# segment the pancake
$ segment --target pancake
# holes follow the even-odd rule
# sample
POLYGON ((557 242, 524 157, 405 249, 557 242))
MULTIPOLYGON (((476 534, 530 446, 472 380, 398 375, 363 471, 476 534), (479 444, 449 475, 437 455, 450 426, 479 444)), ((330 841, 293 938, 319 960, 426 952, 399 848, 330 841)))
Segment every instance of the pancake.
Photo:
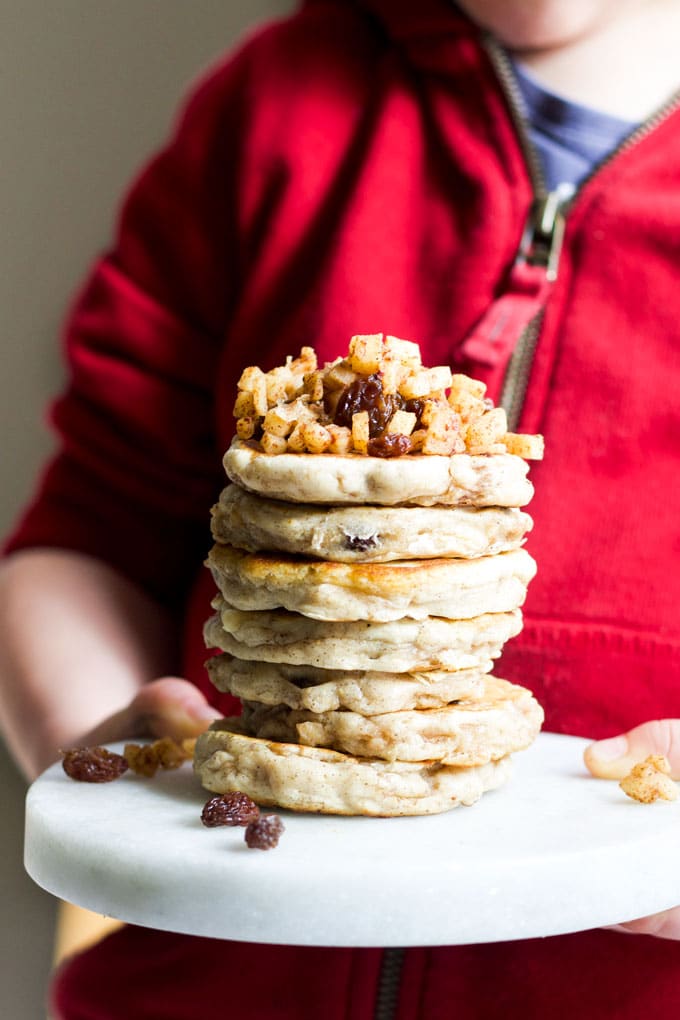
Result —
POLYGON ((249 493, 233 483, 225 488, 212 512, 212 533, 216 542, 232 545, 251 552, 272 550, 347 563, 447 557, 474 558, 492 555, 518 548, 532 525, 531 517, 519 509, 495 507, 398 507, 358 506, 321 508, 310 504, 290 504, 249 493))
POLYGON ((508 758, 477 767, 463 768, 432 762, 412 763, 366 760, 323 749, 264 740, 243 735, 239 719, 225 719, 217 722, 197 739, 194 763, 196 773, 205 789, 215 793, 242 791, 263 807, 274 806, 300 811, 342 815, 395 816, 433 814, 474 803, 486 791, 498 787, 509 777, 511 764, 508 758))
POLYGON ((296 710, 305 710, 316 713, 346 709, 366 716, 411 709, 440 707, 458 699, 478 696, 483 689, 483 674, 478 670, 443 671, 437 670, 399 674, 370 671, 325 669, 309 666, 292 666, 240 660, 223 653, 208 660, 206 667, 211 680, 216 689, 247 701, 272 706, 283 705, 296 710))
POLYGON ((484 694, 478 699, 469 699, 441 708, 416 711, 402 711, 367 717, 351 711, 336 711, 317 714, 287 709, 284 705, 273 708, 252 703, 244 703, 243 722, 247 733, 262 738, 328 748, 352 755, 394 761, 440 761, 446 764, 461 766, 480 765, 526 748, 536 738, 543 720, 543 710, 527 689, 490 676, 484 679, 484 694))
POLYGON ((474 560, 442 559, 395 561, 391 563, 347 564, 285 556, 275 553, 248 553, 230 546, 216 544, 210 552, 207 562, 217 586, 228 604, 236 609, 260 611, 281 608, 318 620, 388 622, 408 617, 419 620, 429 616, 457 620, 468 619, 490 613, 502 613, 518 609, 524 602, 528 584, 535 574, 536 565, 529 553, 522 549, 474 560))
POLYGON ((360 621, 330 623, 311 619, 285 610, 249 611, 231 609, 221 600, 217 600, 218 613, 207 620, 204 632, 207 647, 221 649, 241 659, 311 665, 329 669, 374 670, 381 672, 407 672, 432 669, 459 669, 476 668, 486 672, 489 659, 498 657, 505 642, 521 631, 522 619, 520 609, 510 613, 487 614, 468 620, 456 621, 434 618, 419 620, 404 619, 387 623, 371 623, 360 621))
POLYGON ((223 458, 224 468, 230 480, 245 489, 274 499, 297 503, 329 504, 424 505, 521 507, 529 502, 533 494, 533 487, 527 476, 528 464, 519 457, 508 453, 474 455, 463 453, 450 455, 413 455, 386 459, 356 454, 266 454, 249 442, 235 438, 223 458))

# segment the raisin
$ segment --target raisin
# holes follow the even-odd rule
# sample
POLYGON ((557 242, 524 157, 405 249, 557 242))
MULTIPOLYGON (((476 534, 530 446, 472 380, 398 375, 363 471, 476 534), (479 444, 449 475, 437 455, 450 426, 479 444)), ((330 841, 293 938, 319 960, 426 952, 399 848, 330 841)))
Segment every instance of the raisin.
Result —
POLYGON ((259 809, 252 799, 243 793, 236 791, 214 796, 207 801, 202 810, 201 819, 204 825, 208 827, 227 826, 245 826, 256 821, 260 815, 259 809))
POLYGON ((396 457, 408 454, 411 449, 411 441, 408 436, 396 433, 383 433, 382 435, 369 439, 367 446, 368 455, 377 457, 386 458, 396 457))
POLYGON ((352 414, 367 410, 369 417, 369 436, 372 438, 381 435, 396 410, 402 409, 403 399, 397 395, 388 395, 383 392, 382 381, 376 373, 366 378, 358 378, 343 390, 336 407, 334 424, 352 428, 352 414))
POLYGON ((375 548, 379 543, 376 535, 371 535, 367 536, 345 535, 344 548, 356 551, 364 551, 375 548))
POLYGON ((404 401, 403 408, 404 411, 416 414, 416 422, 414 428, 417 429, 421 428, 422 424, 422 417, 425 407, 425 399, 413 398, 408 400, 404 401))
POLYGON ((124 756, 110 751, 103 747, 75 748, 62 752, 63 758, 62 762, 63 768, 67 775, 73 779, 84 782, 97 783, 109 782, 118 778, 127 771, 128 765, 124 756))
POLYGON ((262 816, 247 826, 244 837, 249 848, 267 850, 277 846, 281 835, 284 830, 284 826, 279 816, 272 814, 262 816))

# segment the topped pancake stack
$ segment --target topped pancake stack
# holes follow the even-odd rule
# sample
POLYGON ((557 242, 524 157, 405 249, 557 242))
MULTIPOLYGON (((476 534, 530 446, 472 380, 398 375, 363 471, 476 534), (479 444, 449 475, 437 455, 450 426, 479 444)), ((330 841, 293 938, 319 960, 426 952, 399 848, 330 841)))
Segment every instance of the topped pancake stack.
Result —
POLYGON ((385 816, 434 813, 472 802, 507 779, 511 754, 529 745, 540 729, 544 713, 530 692, 489 673, 505 642, 521 630, 521 606, 536 565, 522 545, 532 519, 521 509, 532 496, 525 459, 542 457, 542 437, 508 433, 504 412, 485 399, 483 384, 442 367, 423 369, 417 344, 379 334, 352 337, 347 357, 319 368, 311 348, 268 373, 249 367, 241 377, 235 408, 237 435, 223 461, 230 482, 212 513, 213 547, 207 560, 220 594, 204 630, 207 646, 221 651, 207 662, 212 683, 242 700, 242 716, 217 721, 196 743, 195 768, 205 788, 219 794, 239 789, 262 805, 325 813, 385 816))

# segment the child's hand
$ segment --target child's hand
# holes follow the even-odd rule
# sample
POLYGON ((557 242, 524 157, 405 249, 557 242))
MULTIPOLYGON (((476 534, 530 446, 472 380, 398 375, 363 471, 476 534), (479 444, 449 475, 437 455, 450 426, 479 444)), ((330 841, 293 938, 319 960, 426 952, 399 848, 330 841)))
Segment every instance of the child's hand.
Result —
POLYGON ((586 766, 595 777, 607 779, 622 779, 629 773, 633 765, 643 760, 650 754, 660 754, 665 756, 670 763, 672 779, 680 780, 680 719, 663 719, 644 723, 622 735, 593 743, 586 749, 584 757, 586 766))
MULTIPOLYGON (((673 779, 680 779, 680 719, 663 719, 644 723, 622 735, 592 744, 585 750, 584 759, 587 767, 595 777, 609 779, 621 779, 629 773, 633 765, 643 760, 650 754, 663 754, 669 761, 673 779)), ((614 926, 616 930, 639 934, 647 934, 668 939, 680 940, 680 906, 651 916, 614 926)))
POLYGON ((176 740, 194 737, 207 728, 220 714, 211 707, 198 689, 188 681, 177 677, 162 677, 144 685, 126 708, 109 717, 77 741, 82 746, 99 745, 134 738, 169 736, 176 740))

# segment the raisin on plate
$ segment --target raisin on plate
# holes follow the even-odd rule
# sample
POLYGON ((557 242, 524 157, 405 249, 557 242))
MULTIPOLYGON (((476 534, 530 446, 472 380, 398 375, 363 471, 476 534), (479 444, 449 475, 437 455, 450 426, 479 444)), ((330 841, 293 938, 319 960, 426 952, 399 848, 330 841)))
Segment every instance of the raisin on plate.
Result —
POLYGON ((246 826, 260 817, 259 807, 246 795, 237 791, 219 795, 215 795, 207 801, 202 810, 201 819, 204 825, 208 827, 227 826, 246 826))
POLYGON ((284 826, 279 817, 273 814, 263 815, 258 819, 247 826, 244 838, 249 848, 267 850, 277 846, 281 835, 284 830, 284 826))
POLYGON ((128 770, 128 764, 124 756, 110 751, 102 746, 97 747, 75 748, 62 752, 63 756, 62 765, 66 774, 73 779, 84 782, 97 783, 109 782, 118 778, 128 770))

